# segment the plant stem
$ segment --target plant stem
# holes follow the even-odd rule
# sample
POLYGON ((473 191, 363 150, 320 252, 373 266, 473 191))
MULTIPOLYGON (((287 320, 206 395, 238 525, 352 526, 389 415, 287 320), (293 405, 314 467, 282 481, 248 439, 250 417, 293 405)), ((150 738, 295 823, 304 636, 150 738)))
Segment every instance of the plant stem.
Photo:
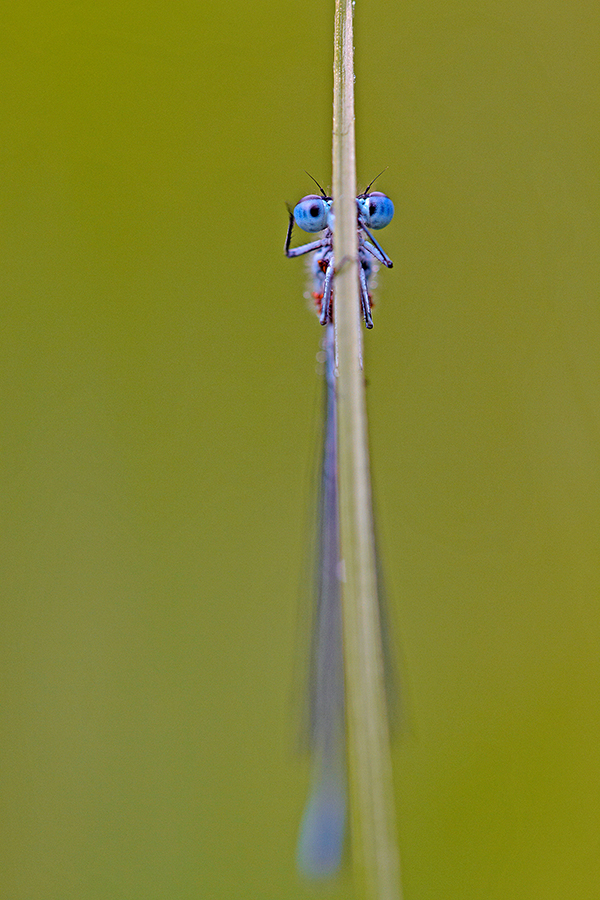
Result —
POLYGON ((343 562, 343 624, 353 863, 368 900, 399 900, 401 892, 392 777, 377 586, 364 379, 360 361, 360 302, 358 290, 358 262, 354 117, 353 0, 336 0, 334 46, 333 194, 335 205, 334 249, 336 264, 335 287, 335 319, 337 335, 339 460, 338 465, 341 541, 341 558, 343 562))

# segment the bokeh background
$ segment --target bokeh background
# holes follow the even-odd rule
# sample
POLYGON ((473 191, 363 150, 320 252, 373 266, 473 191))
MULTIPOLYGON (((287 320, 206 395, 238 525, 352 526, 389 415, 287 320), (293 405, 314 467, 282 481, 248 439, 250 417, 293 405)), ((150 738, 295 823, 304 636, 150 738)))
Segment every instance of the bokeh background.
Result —
MULTIPOLYGON (((294 842, 307 784, 307 762, 295 756, 294 664, 319 404, 315 359, 321 331, 306 307, 303 262, 283 258, 286 206, 313 189, 304 169, 330 186, 332 4, 328 2, 46 2, 21 1, 3 9, 1 33, 1 572, 1 883, 4 900, 295 900, 319 895, 294 873, 294 842)), ((433 0, 417 3, 359 0, 356 11, 358 177, 361 188, 387 165, 377 185, 395 200, 397 217, 381 238, 396 267, 380 274, 375 330, 366 337, 372 450, 381 543, 403 678, 404 723, 393 746, 405 900, 596 900, 600 895, 600 389, 598 3, 594 0, 433 0)), ((355 896, 346 874, 328 889, 332 900, 355 896)))

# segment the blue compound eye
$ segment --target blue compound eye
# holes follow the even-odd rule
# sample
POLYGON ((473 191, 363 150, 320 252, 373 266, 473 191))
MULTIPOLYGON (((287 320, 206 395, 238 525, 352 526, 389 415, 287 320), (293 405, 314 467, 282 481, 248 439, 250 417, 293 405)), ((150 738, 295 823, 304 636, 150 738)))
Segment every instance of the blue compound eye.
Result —
POLYGON ((307 232, 318 232, 324 229, 328 223, 328 218, 332 201, 316 195, 306 195, 296 206, 293 213, 296 224, 303 230, 307 232))
POLYGON ((375 229, 381 229, 388 225, 394 215, 394 206, 390 198, 386 195, 380 192, 372 192, 365 197, 359 198, 359 203, 363 221, 366 226, 375 229))

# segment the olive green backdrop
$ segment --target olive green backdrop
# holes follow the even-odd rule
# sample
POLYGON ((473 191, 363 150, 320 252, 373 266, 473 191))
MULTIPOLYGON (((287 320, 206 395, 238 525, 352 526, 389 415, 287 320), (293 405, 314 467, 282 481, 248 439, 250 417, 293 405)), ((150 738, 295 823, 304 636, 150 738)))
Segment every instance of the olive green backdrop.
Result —
MULTIPOLYGON (((306 788, 307 764, 295 758, 294 659, 318 402, 315 362, 320 326, 306 308, 303 264, 283 258, 286 206, 313 189, 304 169, 330 186, 332 3, 295 3, 22 2, 3 10, 1 28, 1 444, 1 896, 7 900, 295 900, 316 895, 294 874, 294 842, 306 788)), ((381 238, 396 267, 380 274, 374 333, 366 335, 372 446, 381 542, 402 667, 405 719, 393 751, 406 900, 596 900, 600 894, 600 329, 598 238, 599 11, 596 0, 430 0, 424 3, 358 0, 356 27, 358 174, 361 187, 388 165, 378 184, 396 203, 397 217, 381 238)), ((354 897, 347 875, 329 891, 330 898, 354 897)))

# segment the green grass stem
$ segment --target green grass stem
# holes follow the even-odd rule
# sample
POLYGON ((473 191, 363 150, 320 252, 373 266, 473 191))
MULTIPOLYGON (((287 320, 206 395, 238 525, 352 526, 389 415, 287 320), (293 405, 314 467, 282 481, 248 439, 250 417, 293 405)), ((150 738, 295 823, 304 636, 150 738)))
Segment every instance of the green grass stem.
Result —
POLYGON ((358 264, 354 111, 353 0, 336 0, 334 44, 333 190, 335 201, 334 249, 336 262, 335 299, 338 363, 337 393, 339 449, 338 469, 340 502, 341 558, 344 562, 343 589, 344 646, 353 864, 358 882, 364 886, 364 896, 370 900, 399 900, 401 893, 389 736, 383 672, 383 660, 378 601, 364 378, 360 363, 360 302, 358 288, 358 264))

